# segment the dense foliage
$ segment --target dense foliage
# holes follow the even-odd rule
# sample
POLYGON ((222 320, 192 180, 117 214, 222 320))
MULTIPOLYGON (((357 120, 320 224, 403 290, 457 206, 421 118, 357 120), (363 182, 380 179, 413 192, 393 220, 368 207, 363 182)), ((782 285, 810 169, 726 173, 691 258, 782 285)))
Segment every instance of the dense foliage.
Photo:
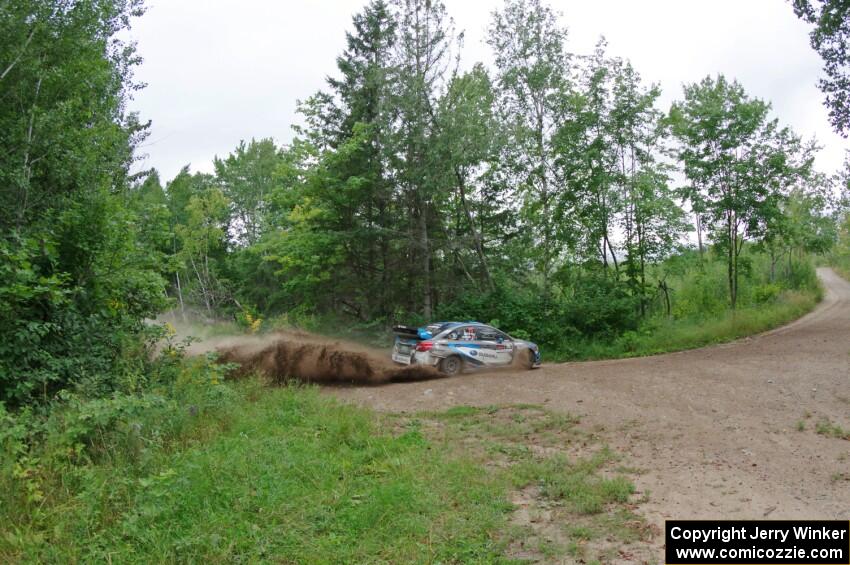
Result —
POLYGON ((131 363, 124 355, 142 328, 141 320, 165 306, 162 278, 157 274, 157 257, 138 244, 140 225, 127 200, 132 182, 128 175, 135 147, 146 127, 124 109, 133 86, 130 71, 136 59, 132 47, 114 38, 141 9, 135 0, 93 0, 60 2, 36 0, 13 0, 0 7, 0 195, 0 402, 23 403, 35 397, 49 399, 55 391, 71 383, 101 394, 113 388, 112 376, 131 363))
POLYGON ((800 286, 789 278, 793 265, 776 268, 801 252, 824 251, 834 239, 832 179, 812 170, 815 149, 771 117, 769 103, 749 96, 741 85, 720 75, 685 87, 683 97, 668 113, 658 108, 659 86, 646 84, 628 61, 607 55, 604 39, 590 55, 570 53, 567 30, 548 6, 538 0, 510 0, 491 17, 487 42, 494 52, 495 68, 457 63, 463 44, 441 2, 374 0, 354 20, 334 78, 299 107, 305 121, 290 144, 278 148, 271 139, 245 141, 225 158, 215 158, 215 175, 183 171, 163 188, 156 179, 139 188, 163 210, 162 231, 173 235, 160 249, 172 256, 169 291, 183 311, 283 316, 290 321, 312 316, 332 317, 345 323, 385 325, 454 317, 498 322, 507 330, 561 349, 568 341, 615 338, 656 318, 695 310, 678 302, 686 284, 721 260, 727 274, 711 284, 725 286, 727 307, 749 306, 753 288, 768 283, 791 289, 800 286), (688 251, 694 230, 698 261, 686 261, 688 272, 670 278, 668 261, 688 251), (749 267, 762 252, 771 258, 758 273, 749 267))

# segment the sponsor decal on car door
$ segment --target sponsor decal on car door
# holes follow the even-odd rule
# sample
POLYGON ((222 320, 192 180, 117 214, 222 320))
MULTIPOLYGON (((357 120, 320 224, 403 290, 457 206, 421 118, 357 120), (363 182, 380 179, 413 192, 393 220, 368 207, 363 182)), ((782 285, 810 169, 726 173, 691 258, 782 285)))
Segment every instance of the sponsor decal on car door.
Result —
POLYGON ((506 365, 512 363, 513 345, 506 335, 491 328, 480 328, 478 334, 478 342, 481 346, 482 352, 486 352, 485 363, 489 365, 506 365))
POLYGON ((471 326, 466 326, 454 330, 446 336, 449 348, 461 355, 464 361, 474 366, 479 366, 487 363, 486 356, 482 356, 482 349, 481 344, 477 339, 475 328, 471 326))

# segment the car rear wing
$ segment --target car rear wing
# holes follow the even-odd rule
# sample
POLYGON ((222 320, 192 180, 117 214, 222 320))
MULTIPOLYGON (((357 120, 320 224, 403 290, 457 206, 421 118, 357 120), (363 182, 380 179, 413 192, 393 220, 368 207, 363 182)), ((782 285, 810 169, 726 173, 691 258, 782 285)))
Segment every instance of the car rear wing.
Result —
POLYGON ((393 333, 400 337, 411 339, 422 339, 419 332, 419 328, 401 325, 397 325, 392 328, 393 333))

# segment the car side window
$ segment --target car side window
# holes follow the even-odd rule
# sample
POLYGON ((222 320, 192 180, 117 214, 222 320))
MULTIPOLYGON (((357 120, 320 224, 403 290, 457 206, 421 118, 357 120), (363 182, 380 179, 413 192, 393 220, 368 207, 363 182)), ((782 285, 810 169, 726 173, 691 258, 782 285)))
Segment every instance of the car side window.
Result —
POLYGON ((505 333, 495 329, 491 328, 480 328, 478 334, 478 339, 484 341, 492 341, 500 343, 511 340, 505 333))

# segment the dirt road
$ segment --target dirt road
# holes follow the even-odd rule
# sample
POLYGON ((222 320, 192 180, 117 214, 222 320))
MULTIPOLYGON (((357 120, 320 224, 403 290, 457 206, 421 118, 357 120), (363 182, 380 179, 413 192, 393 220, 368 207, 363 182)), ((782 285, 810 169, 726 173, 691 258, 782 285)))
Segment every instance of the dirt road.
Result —
POLYGON ((359 388, 331 389, 330 394, 381 410, 408 411, 441 409, 456 405, 532 403, 582 416, 584 425, 600 427, 609 444, 627 456, 623 463, 646 471, 634 479, 638 490, 650 492, 649 501, 640 508, 648 519, 663 528, 663 518, 850 518, 850 442, 816 433, 815 424, 825 418, 850 430, 850 285, 827 268, 817 271, 827 291, 825 299, 814 312, 783 328, 730 344, 640 359, 546 365, 535 371, 464 375, 457 378, 359 388), (797 430, 801 420, 806 429, 797 430))

